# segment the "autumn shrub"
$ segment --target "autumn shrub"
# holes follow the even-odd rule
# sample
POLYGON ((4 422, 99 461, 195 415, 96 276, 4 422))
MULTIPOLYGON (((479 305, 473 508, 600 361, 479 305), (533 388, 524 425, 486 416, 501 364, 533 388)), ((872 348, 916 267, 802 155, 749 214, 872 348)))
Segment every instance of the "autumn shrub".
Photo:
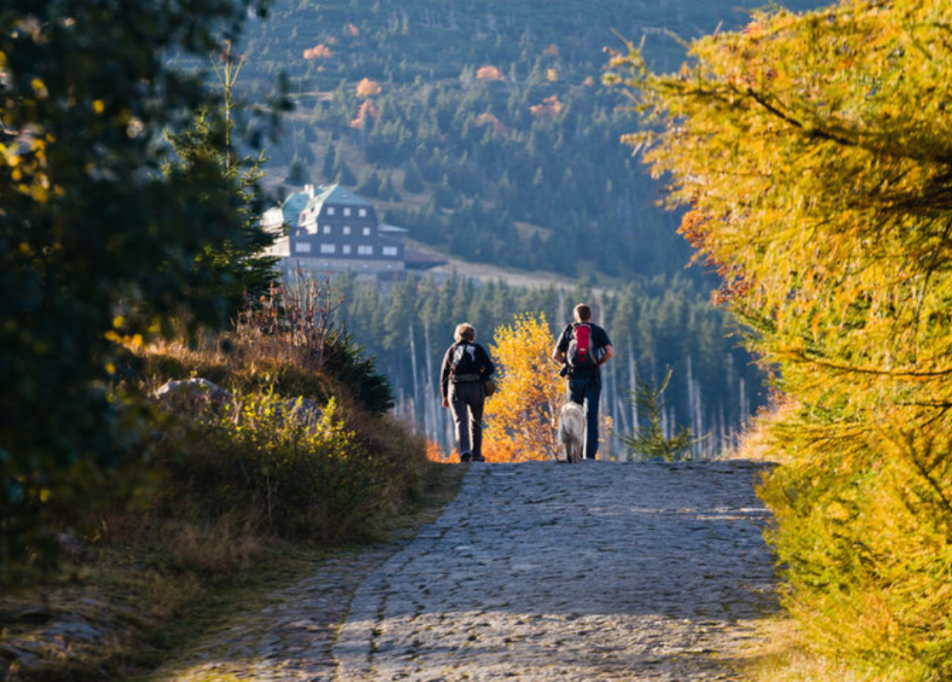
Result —
POLYGON ((541 312, 538 316, 527 314, 516 317, 512 325, 503 325, 496 329, 491 352, 496 361, 498 373, 497 392, 488 399, 484 412, 487 424, 484 436, 484 455, 489 462, 508 461, 550 460, 558 457, 560 452, 557 434, 558 412, 564 400, 565 391, 563 381, 558 375, 558 367, 550 357, 555 341, 544 316, 541 312))
POLYGON ((196 446, 172 464, 173 492, 177 495, 186 494, 210 518, 224 517, 238 510, 262 532, 295 539, 334 541, 353 535, 365 521, 375 513, 382 492, 386 486, 387 461, 371 454, 345 426, 338 407, 333 400, 326 404, 316 422, 312 423, 297 418, 298 412, 288 409, 286 401, 274 395, 249 394, 242 397, 219 413, 207 416, 195 432, 196 446))

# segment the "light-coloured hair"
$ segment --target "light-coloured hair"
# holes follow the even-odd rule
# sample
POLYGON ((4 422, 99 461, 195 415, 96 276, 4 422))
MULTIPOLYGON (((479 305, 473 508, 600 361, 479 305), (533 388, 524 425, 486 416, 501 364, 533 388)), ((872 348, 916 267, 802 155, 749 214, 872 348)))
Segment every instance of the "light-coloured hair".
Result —
POLYGON ((575 319, 579 322, 585 322, 590 320, 592 316, 592 312, 590 307, 588 305, 579 303, 574 309, 574 313, 575 319))
POLYGON ((471 342, 475 341, 476 335, 475 327, 468 323, 461 323, 456 328, 454 335, 454 337, 457 342, 464 341, 471 342))

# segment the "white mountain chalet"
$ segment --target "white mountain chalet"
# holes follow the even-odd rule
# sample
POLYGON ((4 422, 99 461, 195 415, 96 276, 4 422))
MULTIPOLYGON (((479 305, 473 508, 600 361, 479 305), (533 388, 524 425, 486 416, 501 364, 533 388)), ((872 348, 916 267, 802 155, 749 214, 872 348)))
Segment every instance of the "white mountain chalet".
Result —
POLYGON ((405 229, 378 223, 376 212, 372 204, 337 184, 325 187, 305 186, 304 191, 291 193, 282 204, 265 212, 262 218, 262 227, 280 235, 269 253, 281 257, 280 267, 283 272, 298 270, 318 276, 331 272, 350 270, 355 273, 381 273, 405 270, 405 229))

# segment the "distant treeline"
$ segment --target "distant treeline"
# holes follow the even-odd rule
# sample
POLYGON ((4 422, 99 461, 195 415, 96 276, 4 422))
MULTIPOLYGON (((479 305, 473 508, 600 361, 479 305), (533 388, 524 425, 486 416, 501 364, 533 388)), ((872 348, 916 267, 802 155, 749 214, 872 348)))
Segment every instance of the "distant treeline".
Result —
MULTIPOLYGON (((761 375, 735 337, 727 314, 711 305, 705 290, 684 277, 641 279, 618 291, 593 293, 589 284, 581 281, 573 291, 512 287, 498 281, 481 285, 459 276, 438 283, 433 277, 410 277, 394 284, 384 293, 380 287, 344 276, 335 283, 346 300, 338 315, 353 340, 378 357, 378 367, 391 378, 398 403, 397 410, 449 450, 447 413, 439 407, 438 375, 442 356, 451 341, 456 324, 465 320, 477 327, 478 341, 490 348, 496 327, 512 324, 518 313, 546 314, 554 337, 571 318, 571 309, 580 301, 595 302, 597 320, 610 332, 616 354, 605 370, 602 413, 613 417, 617 431, 631 433, 633 416, 627 393, 636 377, 659 381, 670 366, 675 372, 668 394, 670 405, 665 419, 669 429, 676 423, 692 426, 696 432, 713 434, 698 451, 697 455, 712 455, 727 446, 743 421, 765 401, 761 375)), ((617 441, 612 444, 615 454, 622 449, 617 441)))

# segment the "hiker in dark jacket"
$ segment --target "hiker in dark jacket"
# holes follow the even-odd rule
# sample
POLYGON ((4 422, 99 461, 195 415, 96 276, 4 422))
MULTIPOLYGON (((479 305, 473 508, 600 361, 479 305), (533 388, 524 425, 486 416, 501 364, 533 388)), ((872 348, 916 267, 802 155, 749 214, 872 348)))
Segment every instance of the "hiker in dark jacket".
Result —
POLYGON ((592 312, 589 306, 580 303, 574 310, 575 322, 564 329, 553 351, 552 358, 563 365, 563 375, 567 374, 568 380, 567 399, 583 406, 586 414, 586 439, 584 451, 584 459, 595 460, 598 447, 598 417, 601 386, 600 366, 609 360, 613 354, 612 344, 606 331, 592 322, 592 312), (578 326, 587 325, 585 344, 590 357, 580 362, 575 356, 578 343, 578 326))
POLYGON ((457 449, 461 462, 485 462, 481 451, 482 439, 482 417, 485 398, 485 381, 496 369, 483 346, 475 343, 476 331, 468 322, 457 326, 455 333, 455 343, 448 348, 443 360, 441 374, 441 390, 443 407, 452 409, 455 426, 455 434, 457 449))

